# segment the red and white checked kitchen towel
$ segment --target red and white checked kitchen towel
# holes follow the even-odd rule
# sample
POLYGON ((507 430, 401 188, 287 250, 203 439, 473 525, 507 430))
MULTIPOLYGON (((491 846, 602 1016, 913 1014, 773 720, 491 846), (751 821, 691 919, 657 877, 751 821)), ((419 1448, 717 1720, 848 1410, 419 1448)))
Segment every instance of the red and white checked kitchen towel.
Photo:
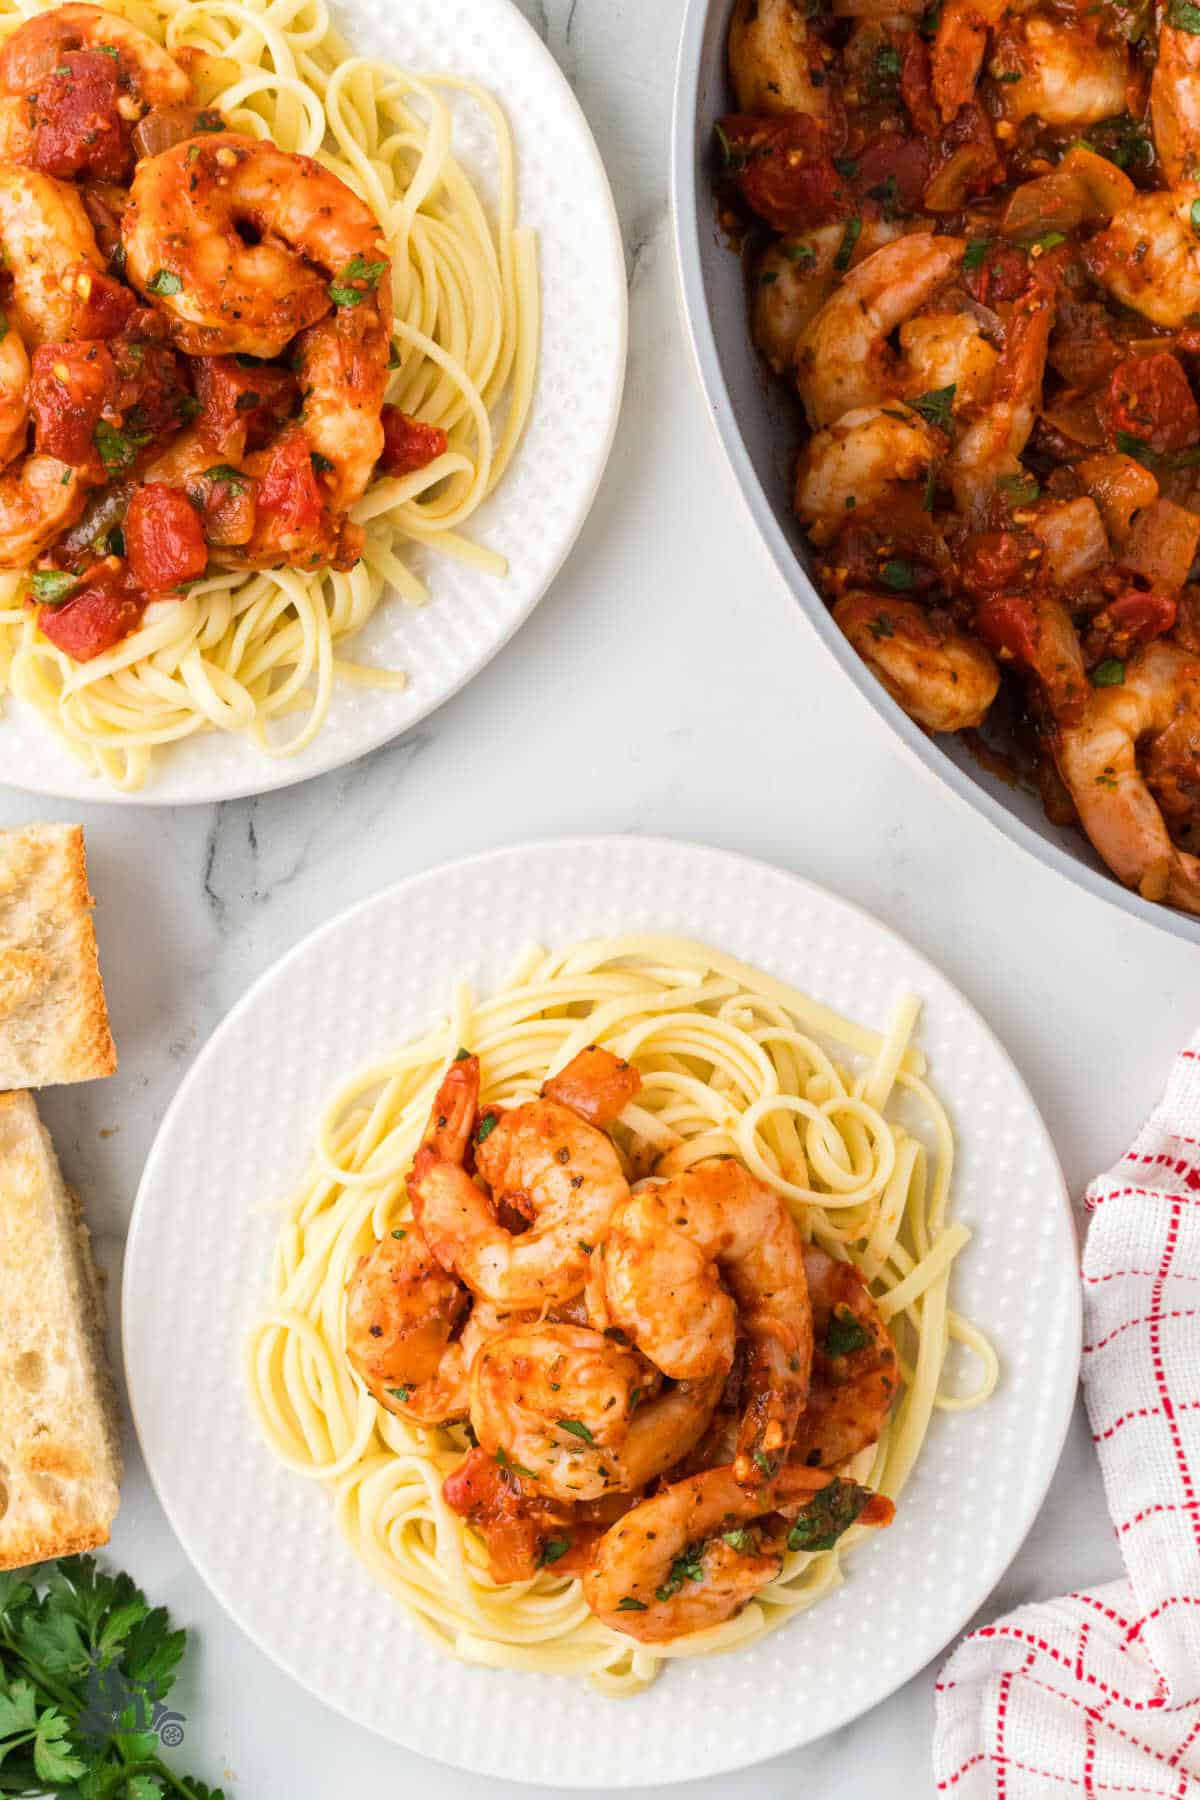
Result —
POLYGON ((1128 1153, 1087 1191, 1091 1219, 1083 1265, 1085 1398, 1128 1579, 1052 1602, 1026 1606, 969 1636, 949 1659, 938 1685, 934 1762, 938 1789, 961 1800, 1041 1800, 1050 1795, 1200 1798, 1200 1034, 1176 1060, 1163 1100, 1128 1153))

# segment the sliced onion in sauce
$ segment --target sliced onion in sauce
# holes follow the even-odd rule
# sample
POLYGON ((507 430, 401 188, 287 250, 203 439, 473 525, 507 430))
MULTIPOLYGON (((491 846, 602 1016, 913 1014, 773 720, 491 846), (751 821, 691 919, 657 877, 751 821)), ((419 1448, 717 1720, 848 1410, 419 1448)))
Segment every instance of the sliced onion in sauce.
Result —
POLYGON ((151 108, 133 129, 131 141, 135 154, 139 159, 156 156, 193 137, 213 134, 218 130, 227 128, 215 110, 186 105, 151 108))
POLYGON ((95 540, 107 534, 113 526, 122 524, 136 484, 126 482, 111 485, 97 493, 89 503, 77 523, 60 538, 57 548, 71 556, 96 548, 95 540))

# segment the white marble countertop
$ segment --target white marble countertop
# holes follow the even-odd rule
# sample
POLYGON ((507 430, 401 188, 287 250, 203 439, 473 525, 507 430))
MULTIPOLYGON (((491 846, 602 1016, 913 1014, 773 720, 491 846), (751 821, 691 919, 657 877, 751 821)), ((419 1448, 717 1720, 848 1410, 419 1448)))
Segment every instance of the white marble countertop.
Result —
MULTIPOLYGON (((799 871, 871 909, 937 961, 983 1012, 1020 1065, 1053 1131, 1074 1194, 1121 1148, 1156 1095, 1173 1051, 1200 1019, 1200 960, 1193 949, 1079 892, 1020 853, 911 766, 821 649, 760 551, 708 429, 679 324, 667 210, 669 102, 682 0, 520 0, 575 84, 609 168, 625 230, 631 275, 632 349, 625 412, 606 482, 577 550, 530 623, 472 686, 404 740, 337 774, 261 800, 170 812, 63 806, 0 789, 0 824, 82 814, 121 1070, 113 1081, 47 1095, 43 1103, 71 1181, 83 1195, 117 1294, 121 1242, 151 1137, 181 1076, 223 1013, 277 957, 333 913, 403 876, 455 855, 530 838, 591 831, 657 832, 732 847, 799 871)), ((185 1763, 210 1782, 228 1781, 237 1800, 340 1800, 358 1794, 489 1800, 528 1791, 446 1770, 382 1743, 306 1698, 225 1619, 171 1537, 127 1429, 127 1482, 110 1553, 193 1632, 193 1651, 175 1701, 189 1716, 185 1763)), ((928 1795, 933 1668, 880 1708, 827 1740, 749 1772, 688 1787, 700 1799, 808 1794, 847 1800, 886 1785, 911 1800, 928 1795)), ((1086 1430, 1078 1414, 1056 1483, 1025 1547, 985 1611, 1114 1576, 1120 1567, 1086 1430)))

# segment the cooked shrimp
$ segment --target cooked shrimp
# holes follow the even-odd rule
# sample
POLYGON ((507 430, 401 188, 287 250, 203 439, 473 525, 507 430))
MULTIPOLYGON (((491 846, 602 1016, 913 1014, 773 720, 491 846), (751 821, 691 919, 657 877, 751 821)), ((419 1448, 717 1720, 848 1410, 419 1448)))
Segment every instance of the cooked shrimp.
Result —
POLYGON ((1086 19, 1065 20, 1034 14, 1006 19, 997 36, 988 69, 1000 84, 998 91, 1005 118, 1015 125, 1034 115, 1053 128, 1078 130, 1125 112, 1129 54, 1123 41, 1102 40, 1086 19))
POLYGON ((817 1246, 809 1245, 804 1254, 813 1314, 814 1356, 808 1400, 798 1428, 792 1452, 793 1459, 811 1467, 832 1468, 878 1440, 896 1396, 898 1368, 894 1345, 864 1279, 850 1263, 838 1261, 817 1246))
POLYGON ((1200 184, 1191 181, 1166 191, 1138 193, 1085 248, 1085 259, 1096 280, 1116 298, 1155 323, 1174 328, 1185 326, 1200 308, 1200 241, 1192 221, 1192 212, 1200 198, 1200 184))
POLYGON ((309 157, 285 152, 269 142, 229 133, 183 143, 138 163, 123 224, 127 272, 132 283, 168 314, 176 344, 190 354, 244 353, 271 359, 298 333, 327 315, 334 303, 349 311, 365 306, 389 321, 391 266, 376 218, 339 178, 309 157), (260 234, 261 241, 246 243, 238 225, 260 234))
MULTIPOLYGON (((785 237, 769 244, 760 262, 754 287, 752 327, 756 345, 778 374, 792 370, 802 334, 831 293, 838 279, 834 264, 846 240, 844 223, 815 227, 800 236, 785 237)), ((846 266, 855 267, 874 251, 902 234, 902 225, 881 220, 865 220, 846 266)))
POLYGON ((833 608, 834 619, 883 686, 916 723, 931 732, 953 732, 980 726, 998 690, 1000 677, 995 660, 982 644, 948 624, 940 625, 917 603, 889 595, 849 592, 833 608))
POLYGON ((621 1328, 661 1372, 678 1380, 723 1379, 732 1366, 737 1327, 749 1338, 745 1404, 735 1466, 740 1478, 754 1480, 786 1456, 807 1389, 812 1351, 812 1329, 800 1234, 785 1201, 732 1158, 702 1162, 663 1183, 639 1189, 614 1210, 607 1235, 594 1256, 587 1289, 589 1315, 598 1329, 621 1328))
POLYGON ((79 48, 114 50, 123 81, 145 105, 171 105, 190 99, 191 81, 167 51, 125 17, 88 4, 69 4, 56 7, 24 22, 0 45, 0 90, 9 95, 24 95, 35 90, 60 62, 64 53, 79 48))
POLYGON ((608 1493, 637 1491, 686 1455, 704 1433, 719 1396, 723 1377, 681 1384, 660 1393, 661 1378, 640 1354, 587 1327, 550 1323, 503 1332, 481 1348, 471 1368, 471 1424, 483 1448, 508 1460, 522 1475, 535 1479, 540 1489, 563 1501, 593 1501, 608 1493))
MULTIPOLYGON (((447 1157, 428 1144, 418 1154, 410 1184, 415 1214, 437 1258, 479 1294, 499 1304, 557 1304, 583 1290, 592 1247, 601 1236, 614 1206, 629 1193, 617 1150, 605 1133, 588 1123, 576 1109, 544 1097, 503 1113, 485 1111, 479 1127, 476 1168, 491 1190, 490 1197, 465 1173, 461 1156, 447 1157), (531 1222, 527 1231, 511 1233, 501 1221, 500 1210, 506 1206, 531 1222)), ((473 1056, 453 1065, 445 1080, 478 1094, 478 1062, 473 1056)))
POLYGON ((631 1510, 605 1533, 595 1548, 583 1577, 583 1594, 594 1613, 612 1628, 646 1643, 665 1643, 720 1623, 738 1613, 752 1596, 781 1572, 786 1549, 829 1548, 851 1524, 890 1525, 895 1509, 889 1500, 826 1473, 790 1465, 750 1490, 741 1485, 730 1468, 718 1468, 679 1481, 631 1510))
POLYGON ((70 337, 77 307, 77 291, 71 276, 76 269, 103 269, 92 228, 77 192, 66 184, 29 169, 0 165, 0 250, 13 282, 8 311, 27 347, 63 341, 70 337))
POLYGON ((931 57, 932 84, 934 97, 944 123, 949 123, 961 108, 974 94, 983 64, 989 30, 1003 17, 1007 0, 946 0, 941 9, 931 57))
POLYGON ((30 376, 30 362, 22 338, 0 311, 0 444, 0 465, 7 464, 25 448, 28 419, 28 387, 30 376))
POLYGON ((921 233, 902 237, 880 248, 851 271, 802 334, 797 354, 797 385, 814 429, 833 423, 853 408, 883 403, 897 393, 897 359, 888 342, 890 334, 928 302, 959 265, 965 250, 964 240, 921 233))
POLYGON ((312 448, 328 465, 328 503, 342 511, 365 492, 383 449, 384 437, 381 410, 387 385, 391 338, 390 288, 371 296, 372 303, 351 309, 341 307, 335 316, 311 327, 298 338, 294 358, 301 389, 306 395, 302 417, 305 434, 312 448))
POLYGON ((1200 858, 1180 850, 1171 839, 1167 818, 1190 819, 1200 778, 1200 661, 1173 643, 1153 642, 1127 659, 1119 685, 1091 689, 1078 721, 1060 726, 1055 757, 1089 839, 1124 885, 1137 888, 1144 898, 1173 904, 1200 914, 1200 858))
POLYGON ((70 466, 49 455, 34 455, 0 475, 0 570, 26 569, 53 542, 57 535, 77 520, 86 502, 87 488, 70 466))
POLYGON ((1200 156, 1200 40, 1195 33, 1171 23, 1168 13, 1160 30, 1156 63, 1150 89, 1150 115, 1156 152, 1166 181, 1173 188, 1195 179, 1200 156))
POLYGON ((459 1347, 451 1341, 470 1306, 470 1295, 433 1257, 418 1229, 412 1225, 385 1236, 360 1260, 347 1287, 345 1352, 372 1395, 385 1407, 427 1423, 440 1423, 466 1412, 466 1388, 459 1347))
POLYGON ((990 390, 1000 354, 986 338, 979 320, 967 312, 939 313, 922 313, 899 327, 905 394, 914 399, 930 392, 953 388, 951 410, 958 414, 980 402, 990 390))
POLYGON ((891 499, 905 483, 923 483, 939 455, 939 442, 930 426, 916 413, 906 415, 888 407, 868 406, 854 409, 811 439, 798 460, 794 508, 817 545, 828 542, 845 523, 848 511, 891 499))
POLYGON ((737 0, 729 32, 729 62, 739 110, 747 114, 800 112, 817 119, 828 116, 831 95, 823 76, 821 45, 809 28, 807 7, 796 0, 737 0), (821 78, 814 82, 814 70, 821 78))
POLYGON ((988 400, 981 413, 962 430, 950 456, 948 470, 957 505, 962 512, 979 518, 1002 480, 1021 475, 1020 458, 1029 440, 1041 401, 1042 385, 1050 334, 1054 321, 1054 297, 1041 286, 1035 286, 1015 303, 988 400))

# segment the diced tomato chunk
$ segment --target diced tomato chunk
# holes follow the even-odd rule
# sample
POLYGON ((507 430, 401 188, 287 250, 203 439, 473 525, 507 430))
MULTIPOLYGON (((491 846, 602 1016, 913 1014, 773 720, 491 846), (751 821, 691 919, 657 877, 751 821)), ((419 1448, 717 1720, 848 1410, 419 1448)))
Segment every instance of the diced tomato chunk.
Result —
POLYGON ((443 1496, 449 1507, 470 1521, 486 1540, 492 1577, 501 1583, 532 1577, 540 1565, 543 1544, 564 1516, 561 1510, 535 1492, 526 1491, 517 1477, 499 1466, 492 1456, 479 1447, 470 1450, 461 1465, 444 1480, 443 1496))
POLYGON ((106 340, 114 338, 123 330, 139 307, 137 295, 110 276, 87 265, 82 265, 75 276, 74 285, 78 299, 71 335, 73 339, 106 340))
POLYGON ((1026 595, 1001 594, 990 597, 979 608, 976 615, 977 630, 991 649, 1005 653, 1022 668, 1030 670, 1037 666, 1040 632, 1036 609, 1026 595))
POLYGON ((43 635, 77 662, 88 662, 113 647, 138 627, 146 604, 145 597, 133 590, 124 566, 119 559, 112 557, 97 565, 83 577, 77 591, 60 606, 41 605, 38 612, 38 625, 43 635))
POLYGON ((287 418, 297 398, 297 384, 293 373, 264 362, 247 367, 232 356, 195 358, 194 367, 196 393, 203 409, 196 422, 197 431, 207 446, 224 456, 239 456, 245 448, 255 449, 265 443, 276 426, 287 418))
POLYGON ((889 217, 894 210, 911 213, 919 210, 930 173, 931 160, 928 147, 923 139, 894 132, 884 134, 864 148, 858 155, 854 189, 866 201, 875 201, 889 217))
POLYGON ((207 565, 207 548, 199 515, 183 493, 161 482, 149 482, 138 489, 131 499, 124 525, 125 544, 130 570, 138 586, 150 594, 161 594, 202 575, 207 565))
POLYGON ((37 451, 54 457, 77 468, 93 468, 99 462, 94 435, 104 408, 110 404, 116 387, 116 371, 111 354, 104 343, 75 343, 39 345, 32 358, 29 398, 37 451))
POLYGON ((274 448, 261 479, 258 501, 260 512, 285 530, 300 532, 314 528, 321 518, 322 502, 311 460, 311 452, 303 431, 297 429, 284 434, 274 448))
POLYGON ((832 163, 830 131, 821 122, 800 114, 776 115, 728 115, 720 123, 723 144, 727 147, 728 166, 747 204, 778 231, 794 232, 850 215, 853 198, 832 163))
POLYGON ((102 180, 116 181, 128 172, 130 161, 129 128, 118 113, 118 66, 116 58, 100 50, 65 51, 53 72, 40 84, 35 101, 35 122, 32 163, 40 172, 67 180, 86 170, 102 180))
POLYGON ((964 269, 965 283, 976 300, 986 305, 1015 300, 1028 284, 1030 272, 1027 254, 1023 250, 997 243, 989 246, 977 266, 964 269))
POLYGON ((1169 452, 1195 445, 1200 439, 1200 411, 1182 365, 1170 352, 1127 358, 1113 370, 1108 391, 1108 440, 1111 448, 1116 446, 1118 432, 1134 436, 1155 452, 1169 452))
POLYGON ((1146 643, 1167 633, 1175 625, 1178 609, 1178 597, 1175 593, 1158 590, 1144 591, 1130 587, 1105 607, 1094 623, 1104 628, 1114 640, 1121 638, 1123 647, 1146 643))
POLYGON ((964 591, 978 599, 988 599, 1000 592, 1011 595, 1014 590, 1026 590, 1037 575, 1040 565, 1040 545, 1030 534, 1013 531, 997 531, 978 534, 968 538, 963 548, 960 565, 960 580, 964 591))
POLYGON ((396 406, 385 404, 382 410, 382 421, 384 432, 384 447, 380 461, 381 470, 388 476, 399 476, 420 470, 446 452, 447 440, 445 431, 412 418, 396 406))

